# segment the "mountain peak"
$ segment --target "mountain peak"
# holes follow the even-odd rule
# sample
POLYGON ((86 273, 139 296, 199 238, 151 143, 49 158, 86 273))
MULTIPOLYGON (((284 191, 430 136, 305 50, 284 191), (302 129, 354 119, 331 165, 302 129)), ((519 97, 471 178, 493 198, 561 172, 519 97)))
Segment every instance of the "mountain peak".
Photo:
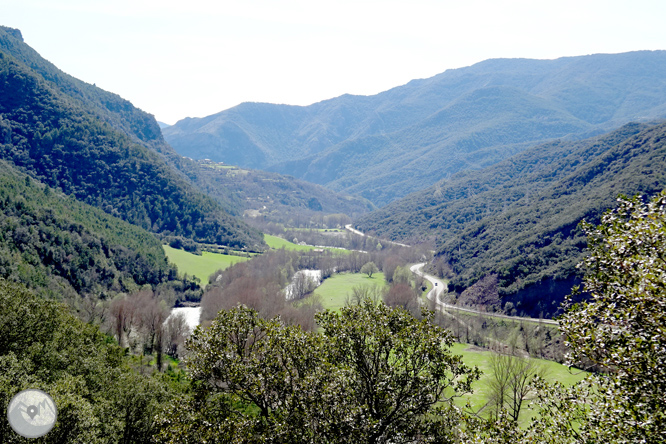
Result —
POLYGON ((0 28, 9 34, 13 37, 23 42, 24 41, 22 35, 21 31, 18 29, 2 26, 0 26, 0 28))

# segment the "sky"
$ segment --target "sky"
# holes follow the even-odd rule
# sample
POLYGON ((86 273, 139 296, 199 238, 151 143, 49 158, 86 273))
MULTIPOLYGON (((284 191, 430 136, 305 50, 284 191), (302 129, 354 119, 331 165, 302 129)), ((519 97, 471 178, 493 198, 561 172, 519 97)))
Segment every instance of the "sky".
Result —
POLYGON ((491 58, 529 58, 546 59, 587 54, 666 49, 666 0, 545 1, 539 0, 325 0, 216 0, 0 0, 0 25, 20 29, 27 44, 64 71, 80 79, 117 94, 169 125, 186 117, 202 117, 225 110, 245 101, 305 105, 346 94, 372 95, 420 78, 428 78, 449 69, 464 67, 491 58))

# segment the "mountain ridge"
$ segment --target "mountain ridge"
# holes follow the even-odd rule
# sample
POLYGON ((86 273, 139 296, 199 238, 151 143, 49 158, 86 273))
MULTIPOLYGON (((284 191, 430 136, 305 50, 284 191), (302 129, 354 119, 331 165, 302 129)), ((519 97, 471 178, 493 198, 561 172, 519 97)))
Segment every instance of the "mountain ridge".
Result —
POLYGON ((259 248, 263 241, 259 232, 226 214, 219 204, 196 189, 182 171, 178 172, 165 159, 180 157, 162 138, 160 129, 152 116, 133 107, 130 102, 65 74, 16 37, 3 26, 0 31, 0 130, 3 136, 0 145, 2 157, 51 187, 58 188, 129 222, 160 234, 187 236, 196 240, 239 247, 259 248))
POLYGON ((337 191, 360 195, 380 206, 465 168, 488 166, 535 143, 567 137, 580 138, 608 131, 630 121, 666 117, 666 51, 637 51, 627 53, 569 57, 550 60, 515 59, 492 59, 467 67, 447 71, 427 79, 419 79, 372 96, 345 95, 306 106, 246 103, 204 118, 182 120, 164 131, 165 137, 178 152, 193 158, 207 158, 250 168, 265 169, 312 181, 337 191), (515 126, 501 120, 501 113, 507 109, 533 117, 533 125, 515 126), (419 147, 426 157, 409 165, 414 147, 419 147), (432 120, 438 114, 450 124, 445 130, 436 126, 432 120), (498 119, 499 127, 480 125, 482 117, 490 121, 498 119), (457 163, 448 166, 445 161, 451 153, 459 155, 457 163), (397 149, 406 153, 399 161, 391 157, 397 149), (486 99, 488 106, 480 107, 483 98, 473 97, 475 91, 486 99), (366 173, 366 165, 374 165, 375 169, 366 173), (495 140, 488 136, 497 132, 495 140))
POLYGON ((496 299, 498 304, 521 302, 523 312, 534 316, 555 314, 564 295, 568 294, 577 276, 575 266, 582 257, 586 239, 577 227, 581 219, 597 224, 603 211, 613 207, 619 194, 632 195, 639 193, 648 196, 666 188, 666 122, 648 124, 638 123, 628 124, 610 133, 579 141, 557 141, 532 147, 510 158, 482 170, 460 172, 447 179, 357 219, 355 225, 367 233, 400 241, 435 240, 438 259, 449 264, 452 273, 449 287, 460 295, 488 276, 495 276, 497 287, 496 299))

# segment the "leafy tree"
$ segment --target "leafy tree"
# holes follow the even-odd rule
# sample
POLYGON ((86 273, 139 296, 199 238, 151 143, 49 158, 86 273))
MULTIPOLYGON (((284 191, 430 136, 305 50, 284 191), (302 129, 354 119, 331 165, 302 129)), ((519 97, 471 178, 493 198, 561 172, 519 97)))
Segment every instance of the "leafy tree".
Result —
POLYGON ((453 342, 451 333, 432 324, 432 313, 424 313, 424 319, 418 320, 402 309, 393 309, 366 299, 360 304, 342 308, 339 313, 330 311, 322 312, 317 318, 327 342, 331 344, 329 362, 346 373, 342 398, 348 412, 347 426, 355 442, 382 443, 412 442, 421 432, 429 416, 437 412, 436 405, 448 400, 453 396, 471 391, 471 383, 478 378, 478 370, 465 367, 460 356, 451 354, 449 349, 453 342))
POLYGON ((371 278, 373 274, 378 272, 379 270, 375 263, 373 262, 366 262, 361 268, 361 273, 367 274, 369 278, 371 278))
MULTIPOLYGON (((629 442, 663 442, 666 434, 666 306, 664 302, 666 295, 666 192, 662 192, 646 204, 639 195, 633 198, 620 198, 618 209, 605 213, 599 226, 582 224, 588 236, 590 255, 581 263, 585 271, 584 290, 590 296, 589 300, 576 305, 569 300, 572 309, 562 317, 561 326, 571 348, 573 362, 589 361, 607 370, 610 375, 597 378, 599 383, 598 401, 592 409, 590 426, 596 430, 607 430, 617 440, 629 442)), ((576 289, 575 294, 580 294, 580 289, 576 289)))
POLYGON ((176 416, 189 419, 181 422, 174 414, 166 413, 160 417, 162 442, 176 442, 170 437, 177 436, 181 442, 194 442, 210 436, 210 429, 219 430, 228 442, 280 442, 391 443, 412 442, 417 438, 424 442, 447 442, 458 432, 458 413, 447 402, 451 397, 470 391, 470 385, 478 376, 478 370, 465 367, 460 357, 450 354, 451 335, 432 324, 430 315, 419 321, 406 312, 365 300, 358 305, 342 308, 340 313, 327 311, 316 316, 322 332, 309 334, 298 327, 284 325, 279 318, 265 320, 255 311, 242 306, 219 313, 208 329, 196 329, 188 343, 191 354, 188 364, 197 390, 176 409, 182 412, 176 416))
MULTIPOLYGON (((58 302, 40 300, 18 284, 0 280, 0 409, 5 411, 10 400, 19 391, 29 388, 40 388, 51 394, 58 410, 58 420, 53 429, 39 442, 52 443, 119 443, 148 442, 154 431, 153 417, 161 403, 167 402, 170 396, 168 386, 162 378, 140 376, 129 367, 124 351, 99 331, 98 327, 83 322, 69 314, 66 306, 58 302)), ((4 415, 0 420, 0 443, 22 443, 31 441, 13 433, 4 415)))
POLYGON ((407 266, 398 266, 395 270, 392 281, 395 284, 409 284, 413 274, 407 266))

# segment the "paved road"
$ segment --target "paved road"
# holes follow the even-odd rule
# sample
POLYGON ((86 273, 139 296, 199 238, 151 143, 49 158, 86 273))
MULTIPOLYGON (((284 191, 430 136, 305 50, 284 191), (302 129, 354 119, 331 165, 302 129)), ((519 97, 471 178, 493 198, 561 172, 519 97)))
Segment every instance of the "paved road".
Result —
MULTIPOLYGON (((345 224, 345 229, 355 234, 362 236, 367 236, 364 233, 356 229, 350 224, 346 225, 345 224)), ((380 239, 381 242, 383 242, 404 247, 410 247, 410 245, 405 244, 384 239, 380 239)))
POLYGON ((539 323, 554 325, 558 325, 557 321, 549 319, 543 319, 524 317, 511 316, 493 313, 484 312, 472 309, 464 308, 442 302, 440 296, 446 291, 447 287, 445 283, 437 278, 422 271, 422 269, 425 265, 425 263, 420 263, 411 266, 410 269, 415 274, 422 276, 433 284, 433 288, 427 295, 428 299, 435 302, 437 308, 441 310, 450 310, 492 317, 509 319, 515 321, 539 323))

